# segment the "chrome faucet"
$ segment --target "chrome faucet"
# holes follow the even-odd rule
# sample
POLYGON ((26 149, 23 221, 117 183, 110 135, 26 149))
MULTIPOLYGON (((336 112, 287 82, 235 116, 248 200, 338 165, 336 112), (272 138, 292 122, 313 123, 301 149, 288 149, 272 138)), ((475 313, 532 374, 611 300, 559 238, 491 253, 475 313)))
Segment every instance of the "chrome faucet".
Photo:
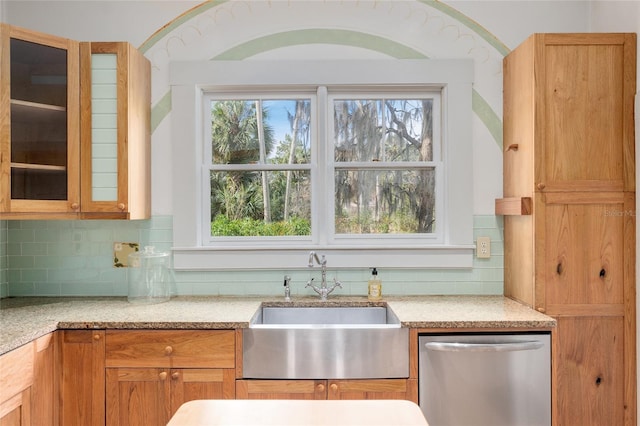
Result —
POLYGON ((326 274, 326 269, 327 261, 325 255, 321 255, 321 259, 316 252, 312 251, 309 254, 308 267, 311 268, 314 266, 314 259, 317 264, 321 266, 321 283, 320 287, 313 284, 314 277, 308 281, 305 287, 310 287, 319 295, 322 301, 326 301, 329 294, 330 294, 334 291, 336 287, 342 288, 341 282, 334 277, 334 284, 329 288, 327 287, 326 274))

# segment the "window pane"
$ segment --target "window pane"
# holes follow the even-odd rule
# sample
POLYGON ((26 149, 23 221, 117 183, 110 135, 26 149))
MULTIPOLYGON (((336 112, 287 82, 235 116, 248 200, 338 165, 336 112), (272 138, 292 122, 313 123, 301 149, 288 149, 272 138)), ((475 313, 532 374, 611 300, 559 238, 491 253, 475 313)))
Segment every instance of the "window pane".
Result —
POLYGON ((241 171, 219 172, 210 172, 211 188, 211 236, 293 236, 310 235, 311 204, 310 199, 310 171, 257 171, 247 172, 241 171))
POLYGON ((211 107, 212 164, 293 164, 310 163, 310 99, 292 100, 256 100, 235 100, 213 101, 211 107))
POLYGON ((336 234, 388 234, 431 233, 435 232, 435 168, 426 168, 417 170, 337 170, 335 176, 335 224, 336 234))
POLYGON ((334 113, 334 159, 339 162, 368 161, 433 161, 433 98, 423 99, 375 99, 337 100, 333 101, 334 113))

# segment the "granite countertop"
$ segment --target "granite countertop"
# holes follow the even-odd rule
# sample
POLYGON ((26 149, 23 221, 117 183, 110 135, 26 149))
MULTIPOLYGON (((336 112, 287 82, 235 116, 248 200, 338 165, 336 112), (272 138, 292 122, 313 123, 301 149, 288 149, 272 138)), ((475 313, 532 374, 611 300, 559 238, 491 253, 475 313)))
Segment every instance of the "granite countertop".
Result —
POLYGON ((388 304, 401 321, 403 327, 418 328, 507 328, 538 329, 555 327, 555 320, 510 299, 499 296, 421 296, 385 297, 384 302, 370 302, 364 297, 335 297, 324 303, 312 297, 295 298, 289 303, 278 297, 246 297, 183 296, 172 298, 169 302, 149 305, 134 304, 128 303, 126 297, 42 297, 8 298, 0 300, 0 355, 50 332, 60 329, 231 329, 248 327, 250 319, 262 303, 273 306, 282 305, 310 306, 318 304, 340 306, 388 304))

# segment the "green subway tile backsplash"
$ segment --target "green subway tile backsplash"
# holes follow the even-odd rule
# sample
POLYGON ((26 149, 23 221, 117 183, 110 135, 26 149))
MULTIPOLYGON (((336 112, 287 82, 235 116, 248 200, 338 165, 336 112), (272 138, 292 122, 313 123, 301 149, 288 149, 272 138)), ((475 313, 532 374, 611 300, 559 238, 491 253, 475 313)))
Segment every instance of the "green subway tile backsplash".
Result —
MULTIPOLYGON (((158 251, 169 251, 172 245, 172 216, 154 216, 150 220, 136 221, 0 221, 0 297, 15 296, 121 296, 127 295, 127 269, 113 267, 113 242, 137 242, 141 246, 154 245, 158 251)), ((383 294, 393 295, 444 294, 503 294, 503 259, 502 218, 491 215, 474 216, 474 237, 487 236, 491 238, 491 259, 475 259, 471 269, 381 269, 379 275, 383 283, 383 294)), ((178 271, 173 293, 181 295, 281 295, 283 275, 292 276, 292 296, 311 295, 313 291, 304 287, 306 283, 317 271, 300 270, 274 271, 238 271, 178 271)), ((370 272, 366 269, 348 270, 330 270, 328 274, 341 280, 344 288, 338 292, 344 295, 365 295, 370 272)))

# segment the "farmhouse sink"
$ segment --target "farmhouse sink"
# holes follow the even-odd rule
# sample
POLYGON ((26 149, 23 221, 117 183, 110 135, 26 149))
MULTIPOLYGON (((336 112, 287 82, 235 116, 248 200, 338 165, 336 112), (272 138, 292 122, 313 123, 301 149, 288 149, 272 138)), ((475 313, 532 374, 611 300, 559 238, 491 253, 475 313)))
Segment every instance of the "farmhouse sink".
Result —
POLYGON ((408 328, 402 328, 399 319, 388 306, 325 306, 301 307, 295 306, 261 306, 250 321, 249 328, 243 329, 243 377, 267 379, 354 379, 377 378, 406 378, 409 374, 409 349, 408 328))
POLYGON ((294 306, 263 306, 256 312, 250 323, 250 328, 375 328, 400 328, 400 321, 390 308, 383 306, 347 306, 343 307, 329 306, 298 307, 294 306))

